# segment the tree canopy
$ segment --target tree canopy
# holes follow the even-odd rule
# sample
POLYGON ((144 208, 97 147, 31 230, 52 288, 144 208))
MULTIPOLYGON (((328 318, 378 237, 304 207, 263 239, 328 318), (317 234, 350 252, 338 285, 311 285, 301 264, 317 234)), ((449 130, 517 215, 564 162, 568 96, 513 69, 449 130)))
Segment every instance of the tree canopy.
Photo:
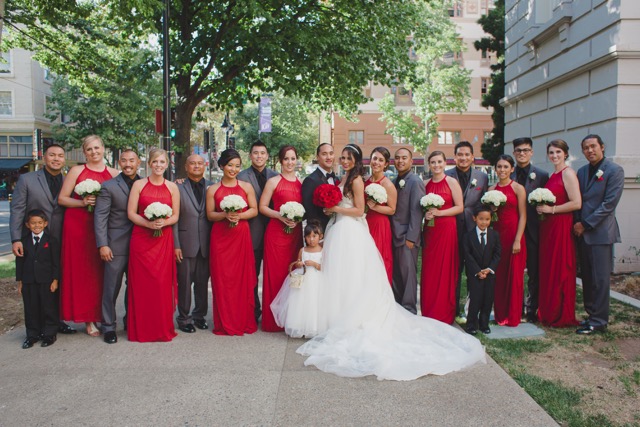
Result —
MULTIPOLYGON (((365 100, 361 88, 370 81, 388 85, 395 78, 404 78, 413 66, 407 55, 411 44, 406 37, 412 33, 428 33, 430 29, 417 12, 428 0, 315 0, 302 2, 295 0, 231 0, 223 2, 195 1, 171 1, 170 36, 171 82, 175 93, 177 170, 182 170, 179 154, 191 152, 190 136, 194 111, 203 101, 222 111, 242 108, 243 102, 255 100, 256 94, 281 90, 284 94, 304 98, 316 109, 350 112, 365 100)), ((101 80, 116 81, 122 67, 130 66, 130 53, 139 47, 157 42, 161 31, 161 2, 154 0, 133 0, 70 2, 59 0, 7 0, 6 20, 14 26, 23 25, 16 43, 36 52, 36 58, 58 74, 67 75, 71 82, 84 85, 84 93, 101 89, 93 83, 101 80)), ((146 67, 157 67, 159 56, 146 67)))
POLYGON ((463 68, 454 60, 455 56, 462 51, 462 42, 457 35, 455 23, 449 19, 447 2, 435 2, 422 5, 421 18, 428 26, 429 32, 416 31, 413 37, 416 43, 414 50, 416 66, 413 73, 399 83, 411 91, 415 109, 400 111, 396 108, 393 94, 388 94, 378 105, 383 114, 381 120, 387 122, 387 132, 397 138, 402 138, 408 143, 413 144, 417 151, 425 152, 433 138, 437 135, 439 123, 437 115, 440 112, 465 112, 469 96, 470 71, 463 68))
POLYGON ((504 0, 496 0, 495 8, 478 20, 485 32, 491 36, 474 41, 474 47, 479 51, 496 53, 497 63, 492 65, 491 84, 487 93, 483 95, 482 106, 493 108, 492 118, 494 125, 491 137, 485 141, 482 147, 482 153, 484 158, 493 164, 504 151, 504 109, 499 101, 504 97, 505 80, 504 75, 504 45, 505 37, 504 22, 505 4, 504 0))

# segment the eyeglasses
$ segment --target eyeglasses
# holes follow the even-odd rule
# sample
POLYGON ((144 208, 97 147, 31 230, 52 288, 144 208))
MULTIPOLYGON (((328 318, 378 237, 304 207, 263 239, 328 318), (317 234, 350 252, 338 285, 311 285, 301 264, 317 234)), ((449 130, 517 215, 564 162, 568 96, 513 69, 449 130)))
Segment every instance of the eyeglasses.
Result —
POLYGON ((522 153, 526 154, 532 152, 532 149, 530 148, 516 148, 515 150, 514 148, 514 153, 518 154, 522 154, 522 153))

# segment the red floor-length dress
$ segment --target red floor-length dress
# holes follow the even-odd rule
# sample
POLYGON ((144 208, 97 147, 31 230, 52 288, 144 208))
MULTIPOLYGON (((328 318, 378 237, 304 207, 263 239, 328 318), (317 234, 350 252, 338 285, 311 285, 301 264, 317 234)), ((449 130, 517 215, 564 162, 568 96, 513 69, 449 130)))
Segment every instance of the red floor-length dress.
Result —
MULTIPOLYGON (((425 224, 423 234, 422 266, 421 279, 421 315, 449 324, 453 323, 456 313, 456 287, 460 262, 459 255, 456 219, 455 215, 454 216, 436 217, 434 226, 430 227, 425 224)), ((426 194, 432 193, 440 195, 445 201, 442 210, 453 207, 453 199, 451 190, 445 177, 439 182, 429 181, 426 186, 426 194)))
MULTIPOLYGON (((210 265, 213 300, 212 308, 213 316, 213 333, 217 335, 239 335, 255 333, 257 326, 254 311, 255 304, 254 295, 254 287, 257 280, 256 275, 253 247, 248 222, 244 220, 240 220, 235 227, 231 227, 228 220, 213 222, 210 249, 210 265)), ((214 194, 215 212, 221 212, 220 203, 227 195, 239 195, 248 203, 247 196, 244 189, 237 183, 234 187, 227 187, 221 184, 214 194)))
MULTIPOLYGON (((390 221, 389 216, 372 210, 367 210, 366 219, 370 233, 376 245, 384 263, 390 285, 392 284, 393 266, 392 239, 390 221)), ((380 184, 384 180, 389 178, 384 177, 378 181, 374 182, 369 178, 365 184, 365 188, 372 183, 380 184)), ((388 206, 384 203, 379 206, 388 206)))
POLYGON ((499 264, 496 273, 495 297, 494 302, 494 314, 496 322, 500 325, 514 327, 520 324, 522 311, 524 288, 524 270, 526 266, 526 249, 524 233, 521 239, 521 251, 517 254, 513 254, 512 249, 517 231, 519 218, 518 201, 510 182, 507 186, 496 185, 496 190, 504 193, 507 199, 506 204, 498 209, 499 220, 493 224, 493 228, 499 233, 502 250, 499 264))
MULTIPOLYGON (((288 273, 289 264, 297 259, 299 251, 302 246, 302 224, 297 224, 292 233, 288 234, 284 231, 284 224, 280 220, 272 218, 269 222, 265 231, 264 244, 263 285, 263 295, 262 306, 267 308, 262 312, 262 330, 268 332, 278 332, 284 330, 276 324, 273 314, 269 308, 273 300, 278 293, 288 273)), ((282 204, 291 201, 301 203, 302 199, 301 190, 301 184, 299 180, 289 181, 281 175, 281 179, 275 189, 272 197, 273 209, 278 212, 282 204)))
MULTIPOLYGON (((572 232, 573 224, 573 213, 560 213, 552 215, 548 214, 540 223, 539 270, 540 287, 539 294, 539 309, 538 316, 542 324, 555 327, 567 327, 577 325, 575 314, 576 286, 576 257, 574 240, 572 232)), ((561 205, 569 201, 562 177, 562 171, 550 175, 551 176, 545 187, 551 191, 556 197, 556 205, 561 205)))
MULTIPOLYGON (((173 231, 171 226, 167 226, 162 229, 162 236, 154 237, 154 230, 134 224, 131 238, 128 271, 128 296, 127 331, 129 340, 140 342, 171 341, 176 335, 173 319, 177 296, 177 272, 174 251, 173 231)), ((164 183, 157 185, 147 182, 140 193, 138 205, 138 214, 143 216, 147 206, 154 202, 159 202, 172 207, 171 192, 164 183)))
MULTIPOLYGON (((104 267, 96 243, 93 213, 88 211, 87 207, 66 208, 62 236, 61 263, 62 277, 60 289, 60 311, 61 319, 76 322, 100 322, 101 318, 104 267)), ((100 172, 94 171, 85 166, 77 178, 76 185, 90 178, 100 183, 113 178, 107 168, 100 172)), ((73 191, 72 197, 78 200, 83 199, 73 191)))

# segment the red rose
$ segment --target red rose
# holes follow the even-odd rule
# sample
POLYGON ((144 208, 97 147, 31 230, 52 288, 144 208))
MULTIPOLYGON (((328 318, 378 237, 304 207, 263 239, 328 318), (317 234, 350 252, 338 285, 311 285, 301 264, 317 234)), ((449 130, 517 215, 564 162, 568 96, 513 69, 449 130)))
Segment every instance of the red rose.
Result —
POLYGON ((320 184, 315 190, 313 194, 313 202, 314 204, 323 208, 331 208, 337 205, 341 201, 343 196, 341 191, 337 186, 329 184, 320 184))
POLYGON ((44 248, 48 248, 49 247, 49 243, 47 242, 46 242, 43 247, 44 248))

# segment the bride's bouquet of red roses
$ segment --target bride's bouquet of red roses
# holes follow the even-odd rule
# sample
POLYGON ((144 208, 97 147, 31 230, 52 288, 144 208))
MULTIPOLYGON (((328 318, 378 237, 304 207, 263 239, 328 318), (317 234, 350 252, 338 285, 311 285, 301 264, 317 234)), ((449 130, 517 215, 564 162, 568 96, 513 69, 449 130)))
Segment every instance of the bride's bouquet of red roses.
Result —
POLYGON ((340 188, 334 185, 330 184, 320 184, 315 190, 313 194, 313 202, 314 204, 323 208, 331 208, 337 205, 342 200, 343 196, 340 188))

